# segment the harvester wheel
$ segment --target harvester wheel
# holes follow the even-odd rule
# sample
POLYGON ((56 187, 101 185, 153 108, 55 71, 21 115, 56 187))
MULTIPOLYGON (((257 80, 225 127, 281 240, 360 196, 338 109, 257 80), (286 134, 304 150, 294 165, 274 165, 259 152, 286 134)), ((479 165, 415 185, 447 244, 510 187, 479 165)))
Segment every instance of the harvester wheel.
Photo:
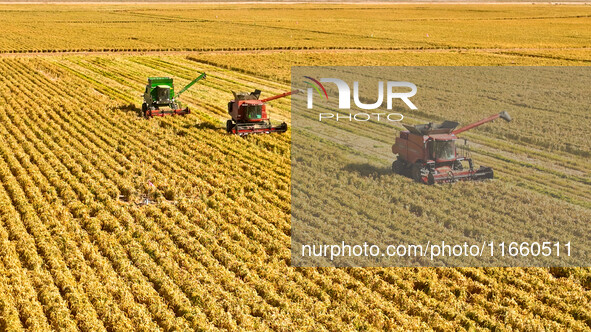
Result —
POLYGON ((142 106, 142 115, 145 117, 147 117, 147 112, 148 108, 146 103, 143 103, 142 106))
POLYGON ((233 121, 231 120, 227 120, 226 125, 226 129, 228 133, 231 133, 234 126, 233 121))
POLYGON ((422 179, 425 176, 429 173, 427 169, 420 163, 414 163, 411 169, 411 176, 415 181, 419 182, 423 182, 422 179))
POLYGON ((429 185, 433 185, 435 182, 433 173, 430 172, 428 175, 428 183, 429 185))
POLYGON ((397 174, 403 174, 405 168, 404 165, 401 160, 398 159, 393 162, 392 167, 393 172, 397 174))

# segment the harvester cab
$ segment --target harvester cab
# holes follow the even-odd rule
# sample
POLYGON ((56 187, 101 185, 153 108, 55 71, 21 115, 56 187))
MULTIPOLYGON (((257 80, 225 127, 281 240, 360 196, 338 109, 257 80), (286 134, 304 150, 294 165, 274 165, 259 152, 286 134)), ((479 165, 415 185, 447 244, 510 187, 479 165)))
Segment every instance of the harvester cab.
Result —
POLYGON ((277 126, 272 126, 271 122, 267 113, 266 104, 269 101, 285 97, 290 95, 299 93, 299 90, 295 90, 267 98, 263 99, 259 99, 261 93, 260 89, 253 92, 232 92, 235 99, 228 103, 228 114, 233 118, 226 121, 226 129, 228 133, 237 134, 241 136, 256 133, 271 133, 273 132, 282 133, 287 131, 287 124, 284 122, 277 126))
POLYGON ((458 122, 448 121, 438 124, 431 123, 411 126, 405 125, 406 131, 402 131, 392 147, 392 151, 397 157, 392 166, 395 173, 410 177, 417 181, 428 184, 448 182, 454 182, 460 180, 477 180, 493 178, 493 168, 482 166, 475 170, 471 156, 465 145, 461 147, 459 154, 456 146, 457 134, 494 120, 500 117, 508 122, 512 119, 506 111, 489 117, 456 130, 458 122), (463 162, 467 163, 468 169, 464 168, 463 162))
POLYGON ((183 115, 191 113, 188 107, 183 109, 180 102, 178 99, 180 95, 193 85, 207 76, 203 72, 201 75, 192 81, 182 89, 175 96, 175 92, 172 78, 168 77, 150 77, 146 86, 144 94, 144 101, 142 105, 142 113, 144 117, 149 118, 154 116, 177 115, 183 115))

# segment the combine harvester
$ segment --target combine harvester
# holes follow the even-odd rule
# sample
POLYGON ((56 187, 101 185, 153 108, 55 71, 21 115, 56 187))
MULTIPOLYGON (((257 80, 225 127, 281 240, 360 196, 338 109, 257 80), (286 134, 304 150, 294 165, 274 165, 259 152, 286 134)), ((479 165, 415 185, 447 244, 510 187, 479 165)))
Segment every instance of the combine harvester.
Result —
POLYGON ((392 151, 397 156, 397 160, 393 162, 392 168, 395 173, 407 176, 419 182, 429 184, 451 182, 462 180, 470 180, 493 179, 493 168, 482 166, 475 171, 471 157, 467 148, 466 141, 459 154, 454 143, 458 139, 456 135, 463 132, 499 118, 503 119, 509 122, 511 118, 507 112, 502 112, 456 130, 459 122, 445 121, 439 125, 431 123, 412 126, 404 125, 407 131, 402 131, 392 147, 392 151), (463 161, 468 162, 469 168, 464 170, 463 161))
POLYGON ((177 115, 185 115, 190 113, 189 107, 182 109, 181 103, 177 100, 180 95, 193 85, 199 81, 206 78, 206 74, 203 73, 188 84, 179 92, 175 96, 173 83, 173 79, 169 77, 152 77, 148 78, 148 83, 145 90, 144 97, 144 101, 142 105, 142 113, 145 118, 150 118, 154 116, 177 115), (161 107, 165 107, 167 109, 161 109, 161 107))
POLYGON ((287 131, 287 124, 284 122, 277 126, 272 126, 266 110, 266 102, 299 93, 299 90, 295 90, 260 100, 259 99, 261 92, 259 89, 251 93, 243 92, 232 92, 235 98, 228 103, 228 112, 233 119, 226 121, 226 129, 228 133, 237 134, 241 136, 257 133, 264 133, 268 134, 273 132, 282 133, 287 131))

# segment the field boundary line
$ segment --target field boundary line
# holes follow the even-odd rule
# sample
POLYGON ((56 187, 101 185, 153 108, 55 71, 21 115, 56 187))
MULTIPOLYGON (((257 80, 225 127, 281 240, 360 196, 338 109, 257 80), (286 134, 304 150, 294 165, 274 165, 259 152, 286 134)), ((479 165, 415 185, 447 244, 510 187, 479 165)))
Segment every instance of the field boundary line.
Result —
POLYGON ((17 51, 11 50, 0 50, 0 57, 52 56, 75 55, 188 55, 211 54, 269 54, 286 52, 309 53, 344 53, 367 52, 408 52, 412 53, 463 52, 476 52, 491 53, 512 52, 535 51, 553 51, 586 50, 591 51, 591 45, 579 47, 554 47, 496 48, 462 47, 402 47, 380 48, 365 47, 353 48, 349 47, 341 48, 333 48, 329 47, 323 48, 292 47, 253 48, 231 49, 224 48, 216 49, 195 49, 191 50, 183 49, 157 49, 145 50, 131 49, 59 50, 17 51))

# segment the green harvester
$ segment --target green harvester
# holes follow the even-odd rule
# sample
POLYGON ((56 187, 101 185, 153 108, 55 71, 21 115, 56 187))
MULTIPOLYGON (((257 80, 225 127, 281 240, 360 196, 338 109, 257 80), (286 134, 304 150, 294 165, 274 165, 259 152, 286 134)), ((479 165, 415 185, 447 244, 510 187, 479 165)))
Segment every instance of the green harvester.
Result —
POLYGON ((149 77, 143 97, 144 97, 144 101, 142 105, 142 113, 147 119, 154 116, 177 115, 185 115, 191 113, 188 107, 183 109, 180 102, 178 100, 179 96, 193 85, 199 81, 206 78, 206 73, 203 73, 188 84, 175 95, 173 79, 169 77, 149 77))

